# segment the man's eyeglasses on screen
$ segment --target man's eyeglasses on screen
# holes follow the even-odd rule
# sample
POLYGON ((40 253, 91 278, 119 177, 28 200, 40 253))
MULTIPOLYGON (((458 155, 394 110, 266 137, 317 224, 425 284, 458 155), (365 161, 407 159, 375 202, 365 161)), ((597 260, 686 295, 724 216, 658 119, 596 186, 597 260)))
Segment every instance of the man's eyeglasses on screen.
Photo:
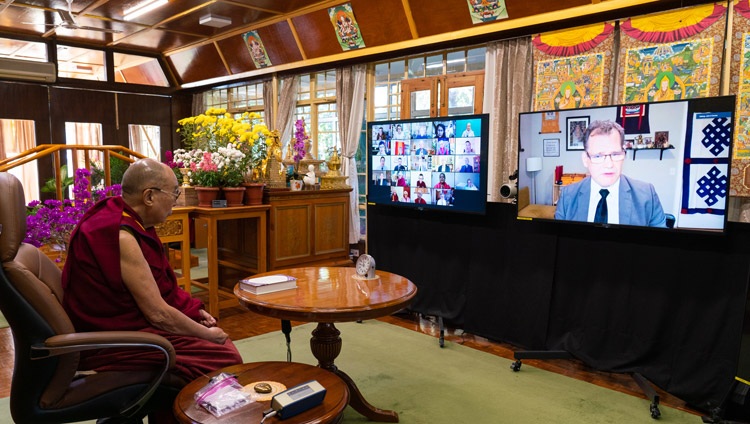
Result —
POLYGON ((598 164, 603 163, 608 156, 613 162, 617 162, 625 160, 626 155, 626 151, 619 151, 614 153, 606 154, 596 154, 592 155, 587 152, 586 153, 589 158, 591 163, 598 164))

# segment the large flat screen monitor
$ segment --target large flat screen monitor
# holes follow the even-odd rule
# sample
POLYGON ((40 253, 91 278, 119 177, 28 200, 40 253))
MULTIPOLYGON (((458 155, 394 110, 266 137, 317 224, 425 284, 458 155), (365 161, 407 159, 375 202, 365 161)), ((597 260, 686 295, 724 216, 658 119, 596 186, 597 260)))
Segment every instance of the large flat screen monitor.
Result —
POLYGON ((369 122, 367 126, 368 142, 372 149, 368 157, 368 203, 429 210, 440 210, 484 214, 486 205, 487 157, 489 129, 488 114, 448 117, 369 122))
POLYGON ((523 113, 519 114, 518 219, 544 219, 609 226, 658 227, 667 229, 720 232, 725 228, 729 187, 735 101, 735 96, 716 97, 664 102, 621 105, 581 109, 523 113), (604 212, 599 203, 607 203, 604 212))

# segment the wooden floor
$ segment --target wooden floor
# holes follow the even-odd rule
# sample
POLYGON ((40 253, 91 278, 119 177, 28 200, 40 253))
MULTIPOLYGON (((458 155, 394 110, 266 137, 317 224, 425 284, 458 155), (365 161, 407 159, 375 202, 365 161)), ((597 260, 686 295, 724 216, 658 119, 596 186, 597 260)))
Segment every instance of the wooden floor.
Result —
MULTIPOLYGON (((558 359, 541 361, 528 359, 523 361, 524 366, 532 366, 540 368, 645 399, 643 392, 629 375, 596 371, 577 360, 562 360, 558 359)), ((280 321, 258 315, 237 306, 221 310, 220 326, 235 340, 280 330, 280 321)), ((484 338, 467 333, 459 329, 445 328, 445 341, 456 343, 509 359, 513 359, 514 347, 508 344, 492 342, 484 338)), ((440 349, 438 341, 439 329, 436 320, 431 317, 424 317, 411 313, 401 313, 396 315, 383 318, 380 320, 388 323, 435 337, 435 349, 440 349)), ((14 354, 12 336, 9 328, 0 329, 0 364, 12 364, 14 354)), ((681 400, 657 389, 661 404, 700 415, 697 411, 691 409, 681 400)), ((6 366, 0 369, 0 397, 9 397, 12 367, 6 366)), ((648 403, 644 401, 644 414, 649 415, 648 403)), ((509 368, 497 372, 514 372, 509 368)), ((291 323, 297 325, 303 323, 291 323)))

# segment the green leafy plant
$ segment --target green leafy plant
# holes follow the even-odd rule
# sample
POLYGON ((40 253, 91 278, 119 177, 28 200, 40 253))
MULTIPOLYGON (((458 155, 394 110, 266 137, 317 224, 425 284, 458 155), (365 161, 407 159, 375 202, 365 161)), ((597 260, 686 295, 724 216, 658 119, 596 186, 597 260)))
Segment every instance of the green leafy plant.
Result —
MULTIPOLYGON (((74 183, 74 177, 68 176, 67 165, 61 165, 60 173, 62 180, 61 184, 63 193, 65 193, 68 187, 74 183)), ((41 192, 48 193, 56 193, 56 178, 52 177, 45 182, 44 186, 41 187, 41 192)))

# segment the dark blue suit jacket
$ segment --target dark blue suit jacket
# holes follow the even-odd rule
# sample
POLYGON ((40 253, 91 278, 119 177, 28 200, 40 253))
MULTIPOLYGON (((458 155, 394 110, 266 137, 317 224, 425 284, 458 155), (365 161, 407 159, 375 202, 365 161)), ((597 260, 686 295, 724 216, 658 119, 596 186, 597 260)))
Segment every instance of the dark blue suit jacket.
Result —
MULTIPOLYGON (((657 227, 666 227, 666 217, 659 199, 652 184, 629 178, 622 174, 620 178, 619 201, 619 224, 624 225, 633 225, 657 227)), ((591 186, 591 177, 589 176, 579 182, 562 187, 555 214, 555 220, 587 221, 591 186)))

